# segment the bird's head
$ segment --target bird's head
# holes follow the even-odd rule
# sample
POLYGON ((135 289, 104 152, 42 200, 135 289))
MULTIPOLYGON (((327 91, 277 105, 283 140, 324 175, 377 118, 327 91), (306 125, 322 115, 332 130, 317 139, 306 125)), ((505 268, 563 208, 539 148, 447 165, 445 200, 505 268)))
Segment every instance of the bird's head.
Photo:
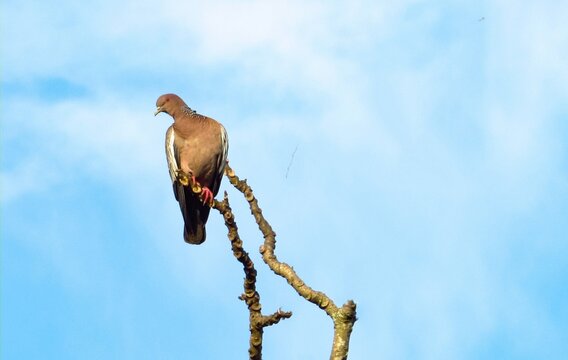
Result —
POLYGON ((174 116, 175 111, 181 107, 185 105, 184 101, 178 96, 174 94, 164 94, 159 97, 156 102, 156 110, 154 114, 155 116, 160 113, 164 112, 172 116, 174 116))

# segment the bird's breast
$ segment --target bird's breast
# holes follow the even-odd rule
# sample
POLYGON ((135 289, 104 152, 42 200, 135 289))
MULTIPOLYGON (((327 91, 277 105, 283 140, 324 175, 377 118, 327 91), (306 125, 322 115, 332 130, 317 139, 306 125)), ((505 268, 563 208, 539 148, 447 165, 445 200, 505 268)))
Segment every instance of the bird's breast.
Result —
POLYGON ((216 134, 212 131, 190 133, 185 136, 176 136, 176 146, 179 152, 180 168, 187 173, 192 172, 198 181, 204 186, 210 187, 215 175, 215 171, 216 161, 220 153, 221 144, 220 135, 216 134))

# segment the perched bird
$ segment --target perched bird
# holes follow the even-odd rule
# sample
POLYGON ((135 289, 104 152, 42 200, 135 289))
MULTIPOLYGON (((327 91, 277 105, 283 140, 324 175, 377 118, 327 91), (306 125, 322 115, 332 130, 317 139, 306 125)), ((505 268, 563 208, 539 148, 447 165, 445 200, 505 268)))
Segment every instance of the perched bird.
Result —
POLYGON ((215 120, 197 113, 186 105, 180 97, 174 94, 164 94, 157 99, 155 115, 164 112, 173 117, 174 123, 167 129, 165 146, 169 171, 173 186, 174 195, 180 206, 184 221, 184 240, 191 244, 202 244, 206 238, 205 226, 210 212, 210 205, 218 192, 227 161, 228 147, 228 138, 225 128, 215 120), (189 184, 189 176, 201 185, 203 202, 193 192, 189 184))

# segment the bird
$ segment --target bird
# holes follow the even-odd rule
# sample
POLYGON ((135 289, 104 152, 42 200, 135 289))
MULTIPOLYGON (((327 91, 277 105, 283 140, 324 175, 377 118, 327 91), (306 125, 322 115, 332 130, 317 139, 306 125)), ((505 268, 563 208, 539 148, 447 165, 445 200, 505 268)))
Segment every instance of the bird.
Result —
POLYGON ((228 150, 228 135, 223 125, 212 118, 199 114, 193 110, 176 94, 164 94, 157 98, 155 116, 161 113, 169 114, 174 120, 173 124, 167 129, 165 143, 167 163, 175 197, 179 204, 184 222, 184 229, 183 236, 186 243, 193 244, 202 244, 206 238, 206 231, 205 227, 213 200, 218 192, 227 162, 228 150), (192 190, 189 177, 202 188, 202 202, 192 190))

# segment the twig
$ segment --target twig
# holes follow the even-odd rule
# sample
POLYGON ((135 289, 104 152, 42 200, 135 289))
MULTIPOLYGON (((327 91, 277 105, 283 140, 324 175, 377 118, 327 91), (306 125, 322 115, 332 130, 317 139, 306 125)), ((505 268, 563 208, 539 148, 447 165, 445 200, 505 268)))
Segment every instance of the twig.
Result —
POLYGON ((285 278, 290 285, 295 289, 298 294, 307 300, 315 304, 326 312, 332 319, 334 323, 334 335, 331 355, 330 360, 347 360, 350 336, 356 319, 356 304, 351 300, 347 301, 342 307, 337 307, 334 303, 325 293, 314 290, 304 283, 291 266, 278 260, 274 252, 276 245, 275 233, 264 217, 251 188, 245 180, 240 180, 235 174, 233 170, 227 165, 225 172, 231 183, 234 186, 245 196, 257 224, 264 237, 264 243, 260 248, 260 252, 264 261, 274 273, 285 278))

